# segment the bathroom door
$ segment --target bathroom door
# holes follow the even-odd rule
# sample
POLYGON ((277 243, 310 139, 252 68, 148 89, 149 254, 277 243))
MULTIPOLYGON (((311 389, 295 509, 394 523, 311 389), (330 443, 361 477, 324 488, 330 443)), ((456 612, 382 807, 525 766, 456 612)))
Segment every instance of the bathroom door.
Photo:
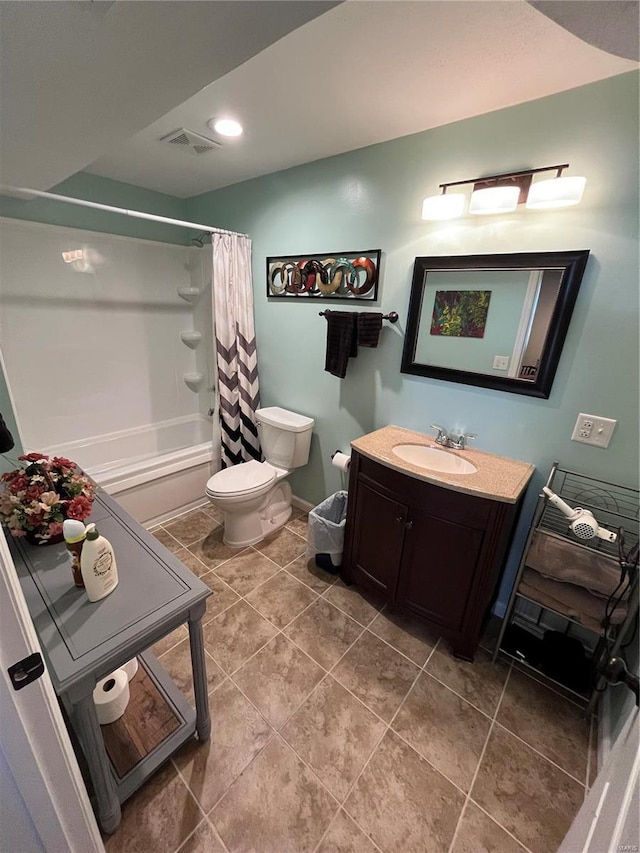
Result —
POLYGON ((3 531, 0 528, 0 622, 2 629, 0 644, 0 707, 3 715, 0 730, 0 749, 2 753, 3 788, 18 790, 19 796, 14 797, 14 815, 4 813, 0 828, 0 849, 28 851, 69 851, 73 853, 104 853, 104 848, 53 688, 46 670, 42 676, 19 690, 14 689, 7 671, 9 667, 31 654, 41 651, 3 531), (30 841, 21 833, 20 826, 30 829, 30 841), (21 798, 27 808, 17 811, 21 798))

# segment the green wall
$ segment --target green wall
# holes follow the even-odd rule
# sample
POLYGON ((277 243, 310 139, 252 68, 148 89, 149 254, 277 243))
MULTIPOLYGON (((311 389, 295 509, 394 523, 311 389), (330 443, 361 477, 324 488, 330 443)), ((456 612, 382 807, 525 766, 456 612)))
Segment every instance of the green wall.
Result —
MULTIPOLYGON (((57 225, 179 244, 186 244, 195 233, 177 226, 148 221, 47 199, 37 198, 26 200, 0 195, 0 216, 30 220, 57 225)), ((186 219, 186 201, 172 196, 94 175, 80 172, 50 190, 54 193, 123 208, 137 210, 177 219, 186 219)))
POLYGON ((537 491, 554 460, 587 474, 635 487, 638 476, 638 74, 634 72, 560 94, 281 172, 187 200, 188 218, 250 233, 253 239, 255 307, 263 404, 277 404, 316 418, 310 465, 292 475, 293 493, 315 503, 341 486, 340 475, 330 464, 330 453, 362 434, 392 422, 426 432, 433 421, 478 434, 477 447, 535 463, 538 469, 510 560, 509 575, 513 574, 537 491), (592 250, 550 398, 543 400, 399 373, 414 256, 573 250, 592 250), (360 351, 342 381, 323 371, 326 326, 315 301, 266 300, 265 257, 275 255, 379 248, 383 250, 379 307, 384 311, 398 310, 401 320, 396 326, 385 325, 379 349, 360 351), (471 217, 444 223, 424 223, 420 217, 422 197, 436 193, 439 182, 570 161, 570 173, 589 178, 582 205, 560 211, 522 211, 499 217, 471 217), (603 450, 569 441, 579 411, 618 419, 610 448, 603 450))

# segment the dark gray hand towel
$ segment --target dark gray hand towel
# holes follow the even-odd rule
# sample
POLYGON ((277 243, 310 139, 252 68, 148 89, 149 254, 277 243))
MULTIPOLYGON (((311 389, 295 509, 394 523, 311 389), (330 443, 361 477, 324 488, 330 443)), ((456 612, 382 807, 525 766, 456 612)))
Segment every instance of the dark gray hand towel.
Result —
POLYGON ((359 346, 369 347, 374 348, 378 346, 383 317, 382 313, 375 312, 361 313, 358 314, 357 325, 357 342, 359 346))
POLYGON ((325 370, 339 378, 344 378, 346 374, 348 359, 357 355, 357 345, 356 316, 355 312, 327 311, 325 315, 327 322, 326 357, 325 362, 325 370))

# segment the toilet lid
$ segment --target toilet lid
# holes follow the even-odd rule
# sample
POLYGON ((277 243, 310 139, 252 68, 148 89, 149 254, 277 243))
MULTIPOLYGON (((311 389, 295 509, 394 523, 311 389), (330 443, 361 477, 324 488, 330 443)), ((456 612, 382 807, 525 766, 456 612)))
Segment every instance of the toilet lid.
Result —
POLYGON ((206 489, 207 493, 214 495, 227 496, 252 492, 270 484, 276 478, 276 472, 269 464, 253 461, 249 461, 225 469, 212 476, 208 481, 206 489))

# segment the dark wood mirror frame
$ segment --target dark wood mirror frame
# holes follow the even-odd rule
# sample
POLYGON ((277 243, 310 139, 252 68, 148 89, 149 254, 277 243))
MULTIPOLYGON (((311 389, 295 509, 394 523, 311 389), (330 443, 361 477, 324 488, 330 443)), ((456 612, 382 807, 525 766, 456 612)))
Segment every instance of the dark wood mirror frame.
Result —
POLYGON ((416 257, 414 268, 401 370, 404 373, 434 378, 542 398, 549 397, 555 374, 589 254, 589 249, 563 252, 548 252, 454 256, 416 257), (420 329, 420 320, 426 275, 431 271, 464 270, 541 270, 562 269, 560 284, 535 380, 510 378, 416 362, 415 357, 420 329))

